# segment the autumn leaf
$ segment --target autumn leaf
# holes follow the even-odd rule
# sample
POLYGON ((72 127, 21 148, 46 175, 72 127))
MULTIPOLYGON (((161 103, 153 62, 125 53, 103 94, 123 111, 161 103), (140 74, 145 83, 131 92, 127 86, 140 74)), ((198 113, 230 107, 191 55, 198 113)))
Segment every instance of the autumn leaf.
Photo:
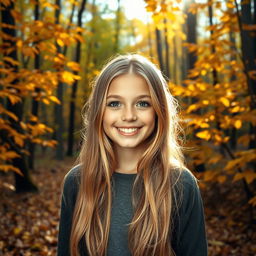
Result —
POLYGON ((20 65, 19 61, 17 61, 10 57, 5 56, 4 58, 3 56, 3 60, 6 62, 10 62, 9 63, 14 66, 19 66, 20 65))
POLYGON ((242 126, 242 121, 240 120, 236 120, 234 123, 234 125, 236 129, 240 129, 242 126))
POLYGON ((230 102, 229 99, 225 98, 226 97, 221 97, 220 100, 225 107, 229 107, 230 106, 230 102))
POLYGON ((197 132, 196 135, 197 137, 203 139, 207 140, 207 141, 211 138, 211 134, 210 134, 209 130, 203 130, 205 131, 197 132))
POLYGON ((0 164, 0 171, 9 172, 7 171, 12 171, 17 173, 22 176, 23 176, 23 173, 17 168, 11 165, 6 165, 0 164))
POLYGON ((61 104, 61 103, 58 98, 52 95, 50 96, 49 97, 49 98, 51 101, 56 103, 57 104, 61 104))

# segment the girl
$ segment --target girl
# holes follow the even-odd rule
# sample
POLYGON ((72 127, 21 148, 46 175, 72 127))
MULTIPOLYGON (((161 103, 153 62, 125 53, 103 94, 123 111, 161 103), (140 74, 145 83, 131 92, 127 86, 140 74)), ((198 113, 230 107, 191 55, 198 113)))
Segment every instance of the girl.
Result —
POLYGON ((124 256, 128 255, 139 256, 203 256, 207 255, 207 246, 201 197, 194 177, 188 169, 184 166, 181 148, 178 143, 178 134, 180 130, 176 111, 177 103, 169 91, 167 84, 160 71, 156 66, 144 57, 137 55, 126 55, 115 58, 105 66, 95 81, 92 92, 86 107, 86 114, 84 119, 85 129, 84 138, 79 158, 79 165, 70 170, 65 179, 62 197, 58 244, 58 256, 76 256, 80 255, 97 256, 124 256))

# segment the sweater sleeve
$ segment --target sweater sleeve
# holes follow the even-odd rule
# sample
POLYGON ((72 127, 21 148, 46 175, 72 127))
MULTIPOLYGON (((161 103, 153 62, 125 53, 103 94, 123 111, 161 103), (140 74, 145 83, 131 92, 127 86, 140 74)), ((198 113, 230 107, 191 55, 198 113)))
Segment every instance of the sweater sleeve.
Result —
POLYGON ((181 176, 182 186, 182 198, 181 196, 182 204, 178 216, 178 224, 176 228, 176 256, 208 256, 207 243, 203 206, 201 195, 196 181, 192 175, 189 171, 184 171, 181 176))
POLYGON ((62 190, 61 203, 60 215, 59 230, 58 239, 57 252, 57 256, 70 256, 70 237, 72 221, 74 207, 75 207, 76 198, 78 190, 78 174, 79 168, 76 166, 67 173, 64 179, 63 192, 62 190))

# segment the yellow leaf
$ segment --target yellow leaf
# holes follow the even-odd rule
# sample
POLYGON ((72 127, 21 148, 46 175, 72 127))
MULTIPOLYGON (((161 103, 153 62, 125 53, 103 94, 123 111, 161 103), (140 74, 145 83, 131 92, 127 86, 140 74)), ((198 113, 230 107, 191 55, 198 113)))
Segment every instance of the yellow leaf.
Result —
POLYGON ((215 138, 217 142, 221 142, 222 141, 222 137, 220 135, 216 134, 215 133, 214 138, 215 138))
POLYGON ((195 110, 197 110, 198 106, 195 104, 193 104, 189 106, 187 110, 187 113, 189 113, 195 110))
POLYGON ((236 173, 236 175, 234 176, 232 181, 234 182, 239 180, 243 178, 243 174, 241 173, 236 173))
POLYGON ((211 137, 211 135, 209 131, 207 130, 206 130, 196 133, 196 136, 202 139, 204 139, 208 141, 211 137))
POLYGON ((209 124, 207 123, 201 123, 200 126, 202 128, 209 128, 209 124))
POLYGON ((30 116, 30 121, 33 122, 37 122, 38 121, 38 117, 33 115, 30 116))
POLYGON ((216 172, 215 172, 211 170, 207 171, 205 171, 204 174, 204 181, 209 181, 213 180, 216 175, 216 172))
POLYGON ((43 97, 42 102, 45 103, 47 105, 51 104, 50 103, 48 99, 44 98, 43 97))
POLYGON ((71 61, 67 63, 67 66, 70 68, 74 71, 80 71, 81 70, 80 67, 79 63, 71 61))
POLYGON ((14 136, 14 139, 15 143, 22 147, 24 146, 24 141, 21 137, 17 136, 14 136))
POLYGON ((201 72, 201 76, 202 74, 203 76, 207 74, 207 70, 203 69, 201 72))
POLYGON ((21 98, 17 96, 9 94, 8 97, 8 98, 11 102, 12 104, 16 104, 17 102, 21 102, 21 98))
POLYGON ((48 98, 53 102, 54 102, 58 104, 62 104, 61 103, 58 98, 52 95, 48 98))
POLYGON ((225 107, 229 107, 230 106, 230 102, 227 98, 223 97, 221 97, 220 100, 225 107))
POLYGON ((244 170, 244 177, 247 183, 250 184, 252 181, 256 179, 256 173, 254 171, 250 170, 246 170, 245 172, 244 170))
POLYGON ((20 63, 12 58, 10 57, 3 57, 3 59, 5 62, 9 62, 11 65, 15 66, 19 66, 20 63))
POLYGON ((13 171, 21 175, 22 177, 23 175, 23 173, 17 168, 11 165, 0 165, 0 170, 5 172, 12 171, 13 171))
POLYGON ((236 129, 240 129, 242 125, 242 121, 240 120, 236 120, 234 124, 234 125, 236 129))
POLYGON ((27 125, 23 122, 21 120, 20 125, 23 130, 26 130, 27 129, 27 125))
POLYGON ((14 151, 9 151, 5 152, 2 152, 0 155, 0 159, 5 160, 3 161, 9 160, 11 159, 21 157, 14 151))
POLYGON ((239 106, 235 106, 235 107, 231 109, 231 113, 234 113, 239 112, 240 108, 239 106))
POLYGON ((18 40, 16 43, 16 45, 18 48, 22 48, 23 44, 22 40, 18 40))
POLYGON ((63 41, 64 40, 58 39, 57 40, 57 44, 62 47, 65 45, 63 41))
POLYGON ((241 161, 240 157, 239 159, 236 159, 230 160, 224 168, 224 170, 229 170, 235 168, 236 165, 240 163, 238 162, 242 162, 241 161))

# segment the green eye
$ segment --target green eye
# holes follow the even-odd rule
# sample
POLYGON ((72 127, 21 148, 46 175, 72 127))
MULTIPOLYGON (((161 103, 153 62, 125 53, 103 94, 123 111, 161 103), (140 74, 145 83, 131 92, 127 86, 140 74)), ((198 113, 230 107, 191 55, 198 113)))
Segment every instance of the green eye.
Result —
POLYGON ((115 107, 120 107, 120 102, 118 101, 112 101, 108 103, 107 106, 117 108, 115 107))
POLYGON ((149 102, 145 101, 141 101, 136 104, 136 105, 140 107, 150 107, 151 106, 149 102))

